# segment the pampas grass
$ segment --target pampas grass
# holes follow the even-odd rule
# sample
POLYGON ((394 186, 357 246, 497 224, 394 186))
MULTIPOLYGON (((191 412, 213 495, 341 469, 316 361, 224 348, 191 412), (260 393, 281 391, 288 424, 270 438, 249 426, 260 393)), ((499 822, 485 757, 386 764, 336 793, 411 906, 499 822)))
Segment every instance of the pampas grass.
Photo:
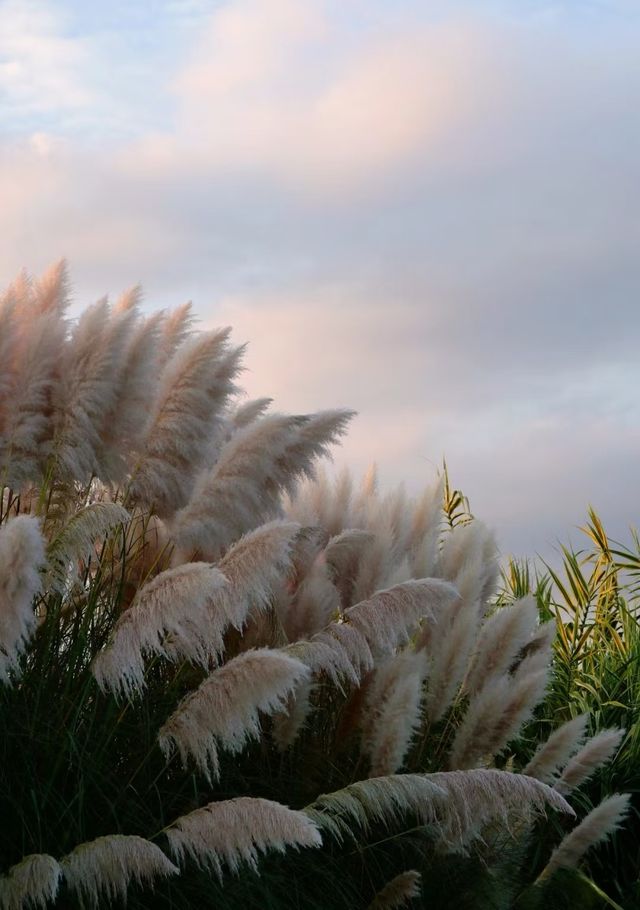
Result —
POLYGON ((36 627, 37 622, 34 606, 34 599, 41 589, 42 583, 39 571, 45 563, 45 544, 38 519, 30 516, 16 516, 0 528, 0 682, 8 680, 10 671, 15 673, 19 671, 18 659, 29 641, 36 627))
POLYGON ((79 896, 83 904, 95 908, 104 904, 104 899, 109 902, 126 900, 128 888, 131 882, 148 887, 153 886, 157 878, 175 875, 179 870, 156 845, 138 836, 110 835, 80 845, 61 860, 60 867, 68 888, 79 896))
POLYGON ((62 873, 59 863, 52 857, 45 854, 31 854, 23 858, 21 862, 9 869, 5 875, 0 878, 0 907, 4 910, 21 910, 25 906, 37 908, 43 908, 56 897, 62 873))
POLYGON ((165 832, 171 852, 181 866, 187 858, 222 879, 223 864, 234 874, 242 862, 257 870, 259 855, 269 850, 283 852, 288 847, 319 847, 323 841, 318 828, 306 815, 269 800, 253 798, 238 798, 210 804, 176 820, 165 832))
MULTIPOLYGON (((617 747, 622 733, 609 730, 581 744, 582 721, 560 727, 534 755, 540 729, 557 726, 541 716, 552 645, 552 625, 541 621, 531 598, 507 608, 495 599, 497 556, 493 534, 472 516, 463 495, 451 488, 446 471, 414 501, 402 486, 382 493, 373 468, 361 482, 344 469, 335 478, 319 469, 354 415, 344 408, 294 416, 269 411, 270 399, 243 402, 237 384, 244 352, 226 328, 197 333, 188 304, 171 313, 142 314, 139 287, 126 292, 114 306, 104 298, 75 320, 65 316, 69 284, 63 263, 38 282, 19 276, 0 303, 0 790, 3 814, 0 836, 1 906, 106 906, 130 896, 136 907, 251 906, 308 906, 310 910, 364 906, 396 906, 413 892, 418 872, 430 896, 446 855, 465 883, 470 871, 508 892, 512 903, 548 860, 558 840, 553 812, 571 818, 573 794, 617 747), (314 849, 279 858, 287 847, 314 849), (260 862, 265 884, 252 874, 260 862)), ((602 810, 600 830, 619 822, 602 810)))
POLYGON ((219 776, 218 743, 234 753, 240 751, 248 739, 257 738, 260 732, 258 712, 273 713, 284 707, 286 700, 295 690, 297 684, 308 677, 309 671, 305 665, 282 652, 262 649, 241 654, 210 675, 196 691, 187 696, 159 731, 159 744, 165 754, 170 753, 173 745, 177 746, 183 761, 192 754, 204 775, 219 776))
POLYGON ((630 808, 630 796, 626 794, 613 794, 598 805, 566 836, 552 855, 549 862, 541 874, 540 879, 544 879, 560 868, 571 868, 577 866, 584 854, 595 845, 608 838, 620 827, 630 808))

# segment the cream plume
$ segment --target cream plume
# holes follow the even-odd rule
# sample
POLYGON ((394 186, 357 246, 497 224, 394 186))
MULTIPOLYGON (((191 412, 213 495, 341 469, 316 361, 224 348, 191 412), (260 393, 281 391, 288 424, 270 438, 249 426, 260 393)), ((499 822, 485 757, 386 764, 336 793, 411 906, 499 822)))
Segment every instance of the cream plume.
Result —
POLYGON ((126 901, 128 885, 132 882, 145 886, 152 886, 157 878, 178 874, 179 870, 156 845, 141 837, 130 835, 111 835, 81 844, 59 862, 68 887, 85 903, 94 908, 104 906, 104 901, 126 901))
POLYGON ((190 336, 194 319, 191 302, 187 302, 169 312, 164 319, 160 347, 160 364, 163 366, 187 340, 190 336))
POLYGON ((105 480, 121 482, 126 475, 132 451, 139 446, 153 400, 159 364, 158 357, 158 348, 164 313, 159 312, 132 325, 130 336, 127 340, 118 377, 116 396, 112 409, 103 422, 100 447, 100 469, 105 480))
POLYGON ((447 797, 447 793, 439 783, 432 779, 434 775, 403 774, 380 777, 355 782, 340 790, 320 796, 303 810, 320 828, 328 831, 340 840, 358 830, 366 832, 375 824, 390 826, 398 825, 408 813, 415 814, 420 824, 431 824, 436 821, 438 808, 447 797))
POLYGON ((574 790, 587 780, 598 768, 609 760, 617 750, 625 734, 625 729, 605 729, 587 741, 583 747, 568 762, 555 786, 559 792, 566 795, 574 790))
POLYGON ((230 417, 231 425, 234 430, 238 430, 247 426, 263 416, 268 409, 273 399, 265 397, 246 401, 236 407, 230 417))
POLYGON ((342 605, 346 608, 352 604, 354 588, 359 566, 364 553, 373 546, 376 538, 374 533, 367 530, 351 528, 343 531, 338 535, 331 538, 326 547, 324 555, 332 580, 339 592, 342 605))
POLYGON ((47 550, 47 582, 55 591, 63 591, 67 584, 74 576, 80 562, 86 562, 95 551, 96 541, 105 538, 121 525, 126 525, 130 519, 129 513, 117 502, 95 502, 85 507, 71 517, 66 524, 49 543, 47 550))
POLYGON ((160 730, 158 738, 161 749, 167 756, 176 745, 184 764, 188 755, 192 755, 201 771, 207 778, 218 777, 218 744, 234 753, 241 751, 247 741, 260 735, 259 712, 271 714, 285 709, 287 698, 294 692, 297 684, 309 677, 309 669, 303 664, 281 651, 262 649, 242 653, 214 672, 193 692, 186 696, 160 730))
POLYGON ((259 856, 272 849, 283 854, 288 847, 319 847, 322 843, 320 832, 314 823, 303 813, 266 799, 241 797, 235 799, 211 803, 176 820, 166 831, 172 855, 181 866, 189 858, 201 868, 213 873, 221 880, 223 873, 223 864, 234 874, 244 862, 257 871, 259 856))
POLYGON ((535 754, 521 773, 540 780, 546 783, 551 783, 555 780, 557 772, 564 767, 571 757, 580 747, 584 739, 588 718, 588 714, 582 714, 563 724, 551 734, 545 742, 540 745, 535 754))
POLYGON ((390 653, 397 647, 407 643, 421 620, 433 620, 449 604, 458 598, 458 594, 450 584, 439 579, 419 579, 405 582, 383 591, 379 591, 368 599, 346 610, 344 614, 345 621, 361 633, 374 654, 383 654, 390 653))
POLYGON ((443 501, 444 476, 435 486, 426 490, 413 509, 409 542, 410 566, 414 577, 430 577, 434 575, 438 560, 438 545, 443 517, 442 505, 443 501))
POLYGON ((544 812, 547 807, 575 817, 574 809, 554 789, 539 781, 522 775, 494 769, 473 769, 462 771, 437 772, 426 776, 445 791, 447 799, 441 803, 441 813, 439 817, 438 832, 445 848, 458 852, 466 852, 469 842, 481 835, 484 826, 497 821, 508 830, 511 821, 516 818, 527 823, 536 815, 544 812))
POLYGON ((24 650, 36 627, 36 618, 33 602, 36 595, 41 591, 42 582, 39 570, 45 565, 45 542, 41 532, 39 520, 33 516, 20 516, 13 518, 0 527, 0 681, 8 681, 10 671, 17 672, 19 656, 24 650))
POLYGON ((23 910, 24 907, 43 908, 57 896, 61 874, 61 868, 57 861, 51 856, 44 854, 32 854, 25 857, 17 864, 10 868, 6 874, 0 878, 0 909, 5 910, 23 910))
POLYGON ((251 610, 260 611, 267 608, 279 584, 291 567, 294 542, 300 531, 299 526, 292 522, 277 520, 265 524, 246 534, 230 548, 218 566, 229 583, 219 594, 225 611, 237 629, 241 628, 251 610))
POLYGON ((342 435, 352 414, 347 411, 330 411, 308 416, 269 415, 256 421, 234 435, 223 448, 218 462, 199 478, 189 502, 177 515, 173 532, 178 547, 185 552, 195 552, 212 559, 218 558, 221 551, 240 535, 281 513, 280 498, 283 492, 292 492, 300 477, 312 475, 315 459, 328 454, 328 447, 342 435))
POLYGON ((220 594, 227 584, 226 577, 215 567, 206 563, 190 563, 162 572, 140 589, 132 604, 116 622, 110 642, 93 660, 92 672, 101 689, 130 696, 144 689, 144 658, 150 655, 161 655, 170 660, 185 658, 205 667, 223 651, 223 632, 233 619, 220 606, 220 594))
POLYGON ((459 608, 459 602, 454 602, 451 607, 443 613, 435 625, 424 625, 418 637, 416 646, 424 648, 430 657, 426 711, 431 722, 436 722, 441 719, 458 693, 468 667, 470 656, 476 643, 479 615, 476 610, 469 608, 459 608))
POLYGON ((515 738, 523 725, 530 717, 535 707, 544 697, 547 679, 547 671, 541 671, 516 679, 508 675, 493 678, 470 700, 464 717, 456 732, 451 751, 449 765, 450 769, 468 769, 474 767, 481 760, 491 758, 503 749, 511 739, 515 738))
POLYGON ((32 316, 16 305, 14 314, 17 321, 13 327, 13 349, 10 353, 9 374, 4 380, 6 395, 3 406, 2 437, 0 441, 0 470, 3 482, 11 486, 18 487, 26 482, 35 480, 41 471, 51 443, 52 429, 51 401, 58 382, 58 363, 65 344, 66 325, 57 310, 32 316))
POLYGON ((323 629, 335 618, 339 615, 341 606, 339 593, 329 578, 326 565, 322 562, 317 562, 310 570, 296 591, 291 604, 283 620, 283 624, 288 638, 291 641, 310 636, 323 629))
POLYGON ((402 766, 414 735, 420 726, 421 714, 422 687, 427 668, 424 652, 401 652, 375 671, 368 687, 365 708, 365 728, 363 736, 363 750, 370 760, 370 776, 377 777, 393 774, 402 766))
POLYGON ((32 289, 35 308, 38 313, 54 312, 61 316, 65 311, 69 301, 69 282, 67 262, 64 258, 56 262, 45 271, 42 276, 33 283, 32 289))
POLYGON ((560 868, 571 868, 576 867, 584 855, 590 848, 607 839, 619 828, 631 809, 631 794, 613 794, 604 800, 589 813, 562 841, 551 857, 547 865, 539 876, 539 880, 543 880, 560 868))
POLYGON ((410 812, 419 823, 432 827, 440 845, 447 850, 465 852, 470 841, 481 835, 483 826, 496 821, 507 827, 511 819, 516 818, 527 821, 548 807, 573 816, 574 812, 563 797, 553 789, 538 781, 521 775, 493 769, 476 769, 465 771, 441 772, 430 774, 402 774, 359 781, 333 793, 322 795, 304 810, 321 828, 328 831, 339 840, 359 829, 366 832, 372 824, 395 826, 410 812))
POLYGON ((204 465, 207 449, 221 421, 226 402, 235 390, 233 381, 239 371, 243 348, 230 348, 228 344, 229 328, 201 334, 184 342, 167 363, 160 377, 160 385, 142 446, 142 456, 134 472, 129 494, 149 505, 153 504, 160 518, 171 515, 186 502, 191 492, 193 472, 204 465))
POLYGON ((519 653, 530 639, 536 628, 538 612, 535 599, 530 595, 510 605, 498 608, 484 623, 481 630, 475 655, 466 680, 466 689, 472 694, 476 692, 492 678, 502 675, 511 667, 519 653))
POLYGON ((52 453, 58 469, 62 471, 64 478, 85 482, 99 470, 100 438, 104 419, 116 403, 117 379, 120 371, 127 334, 126 329, 131 317, 129 313, 121 314, 112 321, 108 303, 105 297, 82 313, 63 352, 60 367, 60 382, 56 386, 53 398, 55 427, 52 453))
POLYGON ((298 684, 294 693, 288 697, 284 711, 274 714, 273 718, 272 731, 273 738, 279 750, 284 751, 294 743, 305 725, 311 711, 311 697, 313 690, 313 684, 307 679, 298 684))
POLYGON ((497 574, 497 558, 495 541, 492 533, 477 519, 466 524, 458 525, 446 534, 440 556, 440 569, 438 574, 453 583, 459 592, 463 602, 470 607, 479 606, 483 612, 487 597, 492 591, 497 574))
POLYGON ((369 906, 368 910, 398 910, 411 900, 420 896, 421 892, 421 874, 414 870, 409 870, 396 876, 383 887, 369 906))

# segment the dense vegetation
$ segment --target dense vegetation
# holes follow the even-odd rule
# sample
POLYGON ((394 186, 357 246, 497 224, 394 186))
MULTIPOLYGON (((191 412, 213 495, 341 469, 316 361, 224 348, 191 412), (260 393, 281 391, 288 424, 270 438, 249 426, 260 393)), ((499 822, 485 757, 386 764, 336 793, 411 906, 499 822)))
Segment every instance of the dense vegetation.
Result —
POLYGON ((405 906, 496 908, 635 906, 637 837, 616 829, 634 823, 627 794, 638 789, 637 553, 610 545, 593 514, 589 554, 565 554, 567 578, 512 562, 500 585, 496 544, 445 475, 414 502, 400 490, 381 494, 373 471, 357 485, 346 472, 329 480, 318 464, 344 432, 352 414, 343 410, 296 416, 271 413, 268 399, 243 403, 236 384, 244 351, 230 343, 229 331, 193 332, 189 308, 144 317, 134 290, 113 306, 101 300, 75 321, 66 319, 66 273, 59 265, 37 283, 22 277, 9 288, 0 307, 0 802, 0 907, 131 907, 389 908, 405 906))

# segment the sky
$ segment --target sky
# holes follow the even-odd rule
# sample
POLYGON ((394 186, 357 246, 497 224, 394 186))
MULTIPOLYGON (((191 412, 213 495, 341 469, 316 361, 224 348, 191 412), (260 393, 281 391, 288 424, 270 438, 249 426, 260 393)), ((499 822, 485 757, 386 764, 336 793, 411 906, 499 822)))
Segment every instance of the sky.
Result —
POLYGON ((201 328, 231 324, 236 340, 249 343, 243 384, 251 396, 273 396, 276 410, 303 412, 343 405, 359 412, 334 462, 359 474, 375 460, 385 489, 402 481, 413 494, 432 482, 443 457, 478 517, 495 529, 503 553, 550 556, 558 542, 579 541, 588 504, 596 506, 612 536, 629 541, 628 526, 640 524, 640 16, 638 0, 474 0, 149 0, 101 4, 75 0, 0 0, 0 284, 6 285, 22 267, 35 275, 62 256, 69 258, 75 307, 141 282, 149 311, 192 300, 201 328))

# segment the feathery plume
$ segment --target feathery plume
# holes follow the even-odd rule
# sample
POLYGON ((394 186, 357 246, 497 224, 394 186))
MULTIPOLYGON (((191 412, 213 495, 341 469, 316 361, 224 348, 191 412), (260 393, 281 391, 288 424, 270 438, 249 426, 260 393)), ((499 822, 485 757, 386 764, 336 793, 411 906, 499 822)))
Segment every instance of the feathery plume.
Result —
POLYGON ((398 910, 411 900, 420 896, 421 892, 421 874, 414 870, 408 870, 396 876, 385 885, 370 904, 368 910, 398 910))
POLYGON ((18 339, 18 328, 15 310, 15 304, 13 300, 5 295, 0 298, 0 451, 2 447, 1 437, 5 423, 5 410, 8 404, 7 399, 13 384, 14 372, 13 351, 18 339))
POLYGON ((265 397, 244 402, 236 407, 230 418, 231 425, 234 430, 242 429, 255 421, 264 415, 273 401, 271 398, 265 397))
POLYGON ((431 577, 435 574, 438 558, 438 543, 441 529, 443 514, 442 507, 444 483, 444 476, 434 487, 427 489, 413 509, 411 528, 409 540, 409 554, 411 570, 414 577, 431 577))
POLYGON ((25 857, 17 864, 10 868, 6 874, 0 878, 0 909, 5 910, 21 910, 25 907, 44 908, 48 902, 54 900, 58 892, 61 870, 57 861, 52 857, 46 854, 32 854, 25 857))
POLYGON ((239 371, 243 348, 230 348, 228 344, 230 328, 202 334, 183 343, 167 363, 160 377, 160 386, 142 445, 142 456, 133 474, 129 492, 133 497, 153 506, 160 518, 171 515, 187 501, 191 492, 193 472, 203 466, 208 447, 222 419, 224 406, 235 389, 233 381, 239 371))
POLYGON ((116 482, 122 482, 126 476, 132 450, 138 447, 148 419, 159 364, 158 357, 158 346, 164 313, 161 311, 132 325, 131 331, 127 340, 118 376, 116 395, 112 408, 105 417, 101 431, 100 452, 100 471, 103 478, 116 482))
POLYGON ((102 898, 110 902, 118 900, 126 901, 127 889, 131 882, 144 886, 152 886, 156 878, 179 874, 179 870, 157 846, 144 838, 132 835, 109 835, 81 844, 59 862, 67 885, 82 901, 95 909, 104 904, 102 898))
POLYGON ((58 382, 58 361, 64 346, 66 326, 59 313, 54 311, 28 317, 16 308, 18 323, 14 328, 13 350, 9 359, 9 374, 4 381, 6 395, 3 406, 2 438, 0 442, 0 470, 4 482, 16 488, 37 478, 50 447, 52 431, 51 403, 53 394, 58 382))
POLYGON ((220 593, 227 584, 225 576, 215 567, 207 563, 191 563, 165 570, 140 589, 132 604, 116 622, 110 641, 104 649, 96 655, 92 664, 92 672, 101 689, 123 694, 128 697, 144 689, 144 658, 149 655, 161 655, 172 661, 185 658, 205 667, 223 651, 223 630, 232 622, 232 618, 220 608, 220 593))
POLYGON ((359 686, 361 675, 373 669, 373 659, 365 639, 354 629, 342 623, 332 623, 326 630, 313 636, 311 640, 300 640, 285 647, 286 653, 302 662, 315 674, 326 673, 337 688, 342 689, 342 679, 347 679, 355 686, 359 686))
POLYGON ((439 579, 419 579, 405 582, 383 591, 379 591, 367 600, 357 604, 345 611, 344 618, 351 625, 364 637, 374 654, 391 653, 396 647, 406 644, 420 621, 424 619, 430 620, 435 618, 441 610, 457 598, 458 594, 450 584, 439 579))
POLYGON ((431 722, 435 723, 441 719, 458 693, 468 667, 469 659, 476 641, 479 618, 477 611, 470 609, 459 609, 459 604, 454 602, 451 608, 445 612, 435 625, 425 625, 418 636, 416 647, 425 648, 431 657, 428 679, 428 688, 426 702, 426 712, 431 722), (430 637, 425 642, 426 634, 430 637))
POLYGON ((60 367, 60 381, 55 386, 53 399, 55 424, 52 451, 56 464, 66 478, 84 482, 99 470, 100 435, 104 418, 114 406, 117 388, 117 377, 121 368, 127 334, 121 323, 130 321, 131 314, 120 314, 115 323, 110 320, 110 309, 106 299, 101 299, 81 315, 63 352, 60 367))
POLYGON ((377 465, 373 462, 369 466, 362 479, 359 489, 354 498, 352 506, 352 514, 353 522, 356 527, 361 527, 366 521, 366 517, 369 511, 371 501, 376 497, 378 490, 378 478, 377 465))
POLYGON ((281 651, 262 649, 242 653, 214 672, 193 692, 186 696, 159 731, 158 740, 162 750, 167 756, 176 745, 184 764, 189 754, 193 756, 198 766, 208 779, 218 776, 218 743, 233 753, 240 752, 247 741, 260 735, 259 712, 271 714, 285 708, 287 697, 293 693, 297 684, 309 677, 309 670, 304 664, 281 651))
POLYGON ((36 618, 33 606, 34 597, 40 592, 42 584, 39 570, 45 565, 45 542, 40 529, 39 521, 36 517, 20 515, 0 526, 0 681, 8 681, 10 671, 17 671, 19 658, 36 627, 36 618))
POLYGON ((503 674, 510 668, 518 654, 533 635, 537 622, 537 606, 533 596, 528 596, 508 606, 498 608, 484 623, 481 630, 475 655, 466 680, 466 689, 472 694, 476 692, 492 678, 503 674))
POLYGON ((161 365, 165 364, 185 342, 189 338, 194 320, 191 302, 187 302, 168 313, 163 321, 163 326, 161 342, 160 361, 161 365))
POLYGON ((589 813, 561 842, 537 880, 543 880, 560 868, 575 868, 583 856, 590 848, 605 840, 621 827, 621 823, 630 811, 630 794, 613 794, 604 800, 589 813))
POLYGON ((516 737, 524 723, 529 719, 535 707, 543 698, 547 680, 547 671, 541 671, 516 679, 508 675, 492 678, 470 701, 464 717, 456 732, 450 754, 449 765, 450 769, 470 769, 480 760, 492 757, 502 750, 508 742, 516 737))
POLYGON ((448 795, 441 785, 432 779, 434 775, 402 774, 381 777, 355 782, 340 790, 320 796, 303 810, 320 828, 328 831, 341 841, 345 835, 352 834, 354 828, 367 832, 372 824, 397 825, 408 813, 415 814, 420 824, 433 824, 437 817, 437 808, 448 795))
POLYGON ((589 739, 581 749, 568 762, 555 786, 558 791, 564 795, 568 794, 580 786, 602 765, 608 761, 617 750, 625 734, 625 729, 606 729, 589 739))
POLYGON ((86 562, 95 550, 96 542, 107 537, 113 530, 129 521, 131 515, 117 502, 95 502, 85 507, 72 516, 67 523, 50 542, 47 549, 47 583, 53 590, 63 591, 68 582, 71 569, 81 562, 86 562))
POLYGON ((360 562, 364 553, 374 544, 376 538, 374 533, 367 530, 352 528, 343 531, 338 535, 331 538, 327 544, 324 555, 332 580, 339 592, 342 605, 346 608, 353 603, 353 593, 360 562))
POLYGON ((284 854, 286 847, 319 847, 322 843, 321 835, 316 825, 303 813, 266 799, 241 797, 234 799, 211 803, 176 820, 166 831, 172 855, 181 866, 187 858, 194 861, 199 867, 215 874, 222 880, 223 864, 235 874, 243 862, 247 864, 256 871, 259 857, 270 849, 284 854))
POLYGON ((46 270, 42 276, 33 284, 33 297, 37 313, 55 312, 59 315, 63 314, 68 304, 69 288, 69 281, 67 263, 65 259, 61 259, 46 270))
POLYGON ((574 753, 578 750, 584 739, 588 718, 588 714, 581 714, 562 725, 551 734, 545 742, 541 744, 532 758, 523 770, 523 774, 540 780, 546 783, 551 783, 555 780, 557 772, 564 767, 574 753))
POLYGON ((339 616, 341 606, 339 593, 329 577, 326 565, 322 562, 316 562, 312 567, 296 591, 293 601, 283 620, 285 630, 290 641, 309 636, 325 628, 335 617, 339 616))
POLYGON ((422 684, 426 673, 426 658, 423 652, 401 652, 375 671, 368 690, 365 709, 366 723, 363 739, 363 751, 369 757, 371 765, 370 777, 378 777, 393 774, 402 766, 412 739, 420 724, 421 714, 422 684))
POLYGON ((135 284, 123 292, 117 301, 113 308, 114 314, 122 314, 131 311, 136 311, 142 299, 142 288, 140 284, 135 284))
POLYGON ((317 559, 324 561, 323 551, 329 539, 326 530, 316 526, 306 526, 301 528, 294 542, 292 554, 292 576, 290 580, 290 588, 295 591, 312 569, 317 559))
POLYGON ((396 554, 396 543, 392 518, 373 498, 368 504, 367 515, 365 526, 375 534, 372 542, 362 553, 357 565, 357 570, 352 586, 351 600, 357 602, 368 599, 374 592, 387 585, 389 575, 393 567, 396 554))
POLYGON ((438 772, 426 776, 446 792, 446 800, 440 803, 441 813, 437 823, 438 833, 445 847, 450 850, 465 852, 469 842, 480 835, 487 824, 498 821, 508 830, 512 819, 528 822, 537 814, 544 812, 547 807, 574 817, 574 810, 554 789, 539 781, 522 775, 495 769, 471 769, 473 770, 438 772))
POLYGON ((279 514, 281 493, 291 493, 300 477, 312 475, 315 458, 328 454, 328 446, 336 441, 344 432, 351 415, 349 411, 330 411, 308 416, 269 415, 256 421, 234 435, 223 448, 219 459, 212 469, 203 473, 196 485, 189 503, 177 514, 173 531, 175 542, 182 551, 199 553, 214 560, 230 542, 247 531, 279 514))
POLYGON ((274 714, 273 718, 272 731, 273 738, 279 750, 284 751, 294 743, 305 725, 311 711, 311 697, 313 690, 313 684, 307 679, 298 684, 294 693, 287 698, 285 711, 274 714))
POLYGON ((278 585, 291 566, 293 544, 300 530, 296 523, 276 520, 265 524, 246 534, 230 548, 218 566, 229 583, 220 593, 219 597, 224 600, 224 609, 237 629, 241 628, 251 610, 260 611, 267 608, 278 585))
POLYGON ((475 519, 463 525, 458 525, 446 534, 440 556, 440 569, 438 574, 453 583, 459 592, 463 602, 472 607, 479 606, 483 608, 495 582, 497 567, 496 545, 492 533, 479 520, 475 519))

